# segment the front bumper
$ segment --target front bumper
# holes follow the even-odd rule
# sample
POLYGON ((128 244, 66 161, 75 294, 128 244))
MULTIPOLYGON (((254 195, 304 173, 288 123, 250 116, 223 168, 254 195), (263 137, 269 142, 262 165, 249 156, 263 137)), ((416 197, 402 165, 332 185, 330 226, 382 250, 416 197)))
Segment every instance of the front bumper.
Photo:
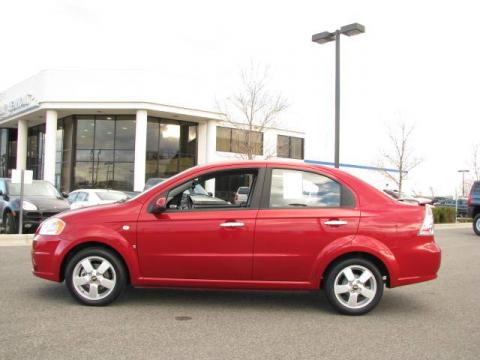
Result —
POLYGON ((59 266, 58 262, 60 257, 56 254, 61 240, 55 236, 45 236, 35 235, 32 244, 31 256, 32 262, 32 271, 35 276, 54 281, 60 281, 59 266))

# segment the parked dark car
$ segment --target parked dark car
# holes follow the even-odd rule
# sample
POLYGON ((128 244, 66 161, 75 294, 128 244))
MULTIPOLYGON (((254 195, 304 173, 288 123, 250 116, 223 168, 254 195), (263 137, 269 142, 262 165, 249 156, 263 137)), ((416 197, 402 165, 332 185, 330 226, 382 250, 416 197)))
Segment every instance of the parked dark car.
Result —
MULTIPOLYGON (((458 198, 456 202, 457 213, 457 217, 467 217, 468 215, 468 202, 467 198, 458 198)), ((454 207, 455 205, 455 200, 454 202, 454 207)))
MULTIPOLYGON (((42 221, 48 218, 70 208, 68 201, 59 193, 53 185, 46 181, 35 180, 30 184, 24 184, 23 213, 23 233, 34 232, 42 221)), ((0 178, 0 210, 2 227, 7 234, 18 233, 20 202, 20 184, 11 183, 10 179, 0 178)))
POLYGON ((468 215, 473 218, 473 229, 476 234, 480 236, 480 181, 476 181, 473 185, 470 192, 468 199, 468 215))

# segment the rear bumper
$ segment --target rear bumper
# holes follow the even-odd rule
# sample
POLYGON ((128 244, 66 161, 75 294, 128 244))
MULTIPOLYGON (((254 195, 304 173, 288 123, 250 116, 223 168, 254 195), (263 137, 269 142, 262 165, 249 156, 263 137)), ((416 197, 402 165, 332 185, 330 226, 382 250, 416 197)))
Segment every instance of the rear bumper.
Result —
POLYGON ((399 273, 397 277, 390 279, 390 287, 394 287, 423 282, 436 279, 441 263, 441 248, 433 241, 433 236, 429 237, 421 237, 419 236, 411 245, 401 249, 396 255, 399 268, 399 273))

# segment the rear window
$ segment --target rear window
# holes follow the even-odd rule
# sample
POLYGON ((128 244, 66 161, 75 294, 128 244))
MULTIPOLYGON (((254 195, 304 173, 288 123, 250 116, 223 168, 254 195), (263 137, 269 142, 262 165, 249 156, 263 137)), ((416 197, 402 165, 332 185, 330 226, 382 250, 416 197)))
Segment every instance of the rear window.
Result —
POLYGON ((294 208, 317 207, 340 207, 343 205, 342 196, 342 185, 326 176, 309 172, 285 169, 272 169, 272 175, 270 197, 270 208, 294 208))

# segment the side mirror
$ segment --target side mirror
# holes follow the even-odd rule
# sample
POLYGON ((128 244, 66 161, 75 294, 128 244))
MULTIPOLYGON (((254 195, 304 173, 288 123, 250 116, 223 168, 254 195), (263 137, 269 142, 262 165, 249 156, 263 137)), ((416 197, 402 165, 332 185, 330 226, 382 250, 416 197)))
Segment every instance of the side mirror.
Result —
POLYGON ((213 197, 213 193, 212 192, 208 192, 208 196, 213 197))
POLYGON ((165 197, 159 197, 158 199, 149 206, 149 212, 155 214, 161 213, 162 212, 166 210, 166 208, 167 202, 165 197))
POLYGON ((61 192, 62 197, 64 198, 68 198, 68 193, 64 192, 61 192))

